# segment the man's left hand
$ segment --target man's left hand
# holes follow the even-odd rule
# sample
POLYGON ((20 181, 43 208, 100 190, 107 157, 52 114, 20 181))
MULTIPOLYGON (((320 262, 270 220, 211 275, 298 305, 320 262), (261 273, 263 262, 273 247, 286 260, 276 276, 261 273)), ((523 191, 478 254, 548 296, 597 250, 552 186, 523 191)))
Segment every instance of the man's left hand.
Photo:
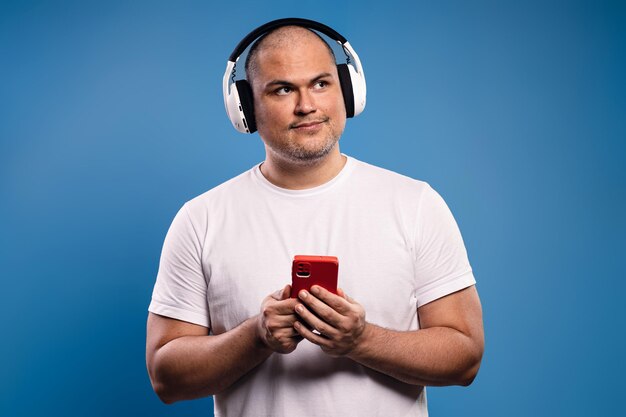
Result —
POLYGON ((357 302, 348 296, 339 288, 337 296, 320 286, 314 285, 310 292, 303 290, 297 295, 302 304, 295 305, 295 311, 303 322, 295 322, 294 327, 301 336, 320 347, 323 351, 331 356, 336 357, 348 355, 358 344, 363 335, 366 325, 364 308, 357 302))

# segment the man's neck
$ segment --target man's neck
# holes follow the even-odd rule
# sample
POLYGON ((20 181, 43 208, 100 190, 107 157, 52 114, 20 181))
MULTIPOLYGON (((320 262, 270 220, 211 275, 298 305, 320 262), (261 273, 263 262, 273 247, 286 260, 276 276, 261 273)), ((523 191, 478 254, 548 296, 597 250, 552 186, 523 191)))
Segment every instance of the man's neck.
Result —
POLYGON ((324 158, 313 164, 295 164, 275 158, 268 151, 265 161, 260 165, 261 172, 266 179, 273 184, 282 188, 296 190, 308 189, 322 185, 334 178, 342 169, 345 165, 347 158, 341 154, 338 145, 324 158))

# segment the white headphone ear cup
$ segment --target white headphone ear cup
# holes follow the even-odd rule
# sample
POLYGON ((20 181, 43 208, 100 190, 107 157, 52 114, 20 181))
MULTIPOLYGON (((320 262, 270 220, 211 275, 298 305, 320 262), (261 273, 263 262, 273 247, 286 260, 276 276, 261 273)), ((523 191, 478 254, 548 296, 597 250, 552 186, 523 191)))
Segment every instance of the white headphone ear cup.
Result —
POLYGON ((354 116, 358 115, 364 110, 366 102, 366 85, 364 77, 356 71, 356 70, 353 66, 348 64, 347 66, 350 76, 352 86, 352 90, 354 103, 354 116))
POLYGON ((244 123, 245 118, 241 104, 236 84, 231 84, 230 88, 230 92, 226 99, 226 104, 228 116, 231 122, 236 129, 240 132, 244 133, 248 133, 249 131, 244 123))

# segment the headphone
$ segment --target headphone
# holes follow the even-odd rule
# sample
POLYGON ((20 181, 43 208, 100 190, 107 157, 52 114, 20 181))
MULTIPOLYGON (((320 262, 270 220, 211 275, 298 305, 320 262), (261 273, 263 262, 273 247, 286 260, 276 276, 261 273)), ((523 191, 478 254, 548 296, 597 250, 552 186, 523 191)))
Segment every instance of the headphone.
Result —
POLYGON ((254 30, 241 40, 229 57, 223 79, 223 90, 224 102, 227 114, 235 129, 243 133, 252 133, 256 131, 256 123, 254 115, 254 104, 251 86, 246 79, 235 80, 235 67, 242 53, 257 39, 275 29, 285 26, 299 26, 315 30, 336 41, 342 48, 346 56, 346 64, 336 64, 347 115, 348 118, 358 115, 363 111, 366 103, 366 86, 363 69, 358 56, 346 39, 332 28, 318 22, 306 19, 294 18, 285 18, 269 22, 254 30))

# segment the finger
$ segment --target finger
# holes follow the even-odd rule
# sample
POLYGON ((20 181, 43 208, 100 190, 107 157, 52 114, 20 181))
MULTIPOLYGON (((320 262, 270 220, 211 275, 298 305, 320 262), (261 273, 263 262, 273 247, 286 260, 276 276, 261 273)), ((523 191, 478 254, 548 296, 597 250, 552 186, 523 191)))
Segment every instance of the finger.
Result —
POLYGON ((302 338, 307 340, 319 346, 324 347, 330 347, 330 342, 327 338, 322 335, 318 335, 308 328, 302 323, 297 322, 294 324, 294 328, 302 338))
POLYGON ((338 294, 349 302, 352 303, 356 303, 356 301, 351 297, 346 294, 343 289, 339 288, 337 290, 338 294))
POLYGON ((283 289, 276 290, 276 291, 270 294, 270 297, 278 301, 280 301, 282 298, 282 292, 284 291, 284 287, 283 289))
POLYGON ((298 334, 294 327, 294 335, 290 337, 291 340, 296 344, 297 344, 301 341, 304 340, 304 337, 298 334))
POLYGON ((346 298, 346 295, 342 288, 339 288, 338 286, 337 290, 337 294, 341 297, 346 298))
POLYGON ((264 315, 271 315, 275 314, 286 315, 293 314, 294 309, 295 305, 299 302, 297 299, 289 297, 283 300, 276 299, 275 297, 276 293, 273 293, 265 298, 262 305, 261 309, 264 315))
POLYGON ((285 315, 289 316, 294 314, 294 310, 295 306, 299 303, 299 300, 292 298, 287 298, 289 299, 274 302, 271 306, 268 306, 268 310, 274 314, 285 315))
MULTIPOLYGON (((308 326, 310 332, 316 331, 320 334, 331 338, 337 334, 337 330, 330 324, 326 322, 309 310, 303 305, 297 305, 295 309, 297 313, 301 320, 301 324, 308 326)), ((294 322, 294 327, 296 324, 294 322)))
POLYGON ((301 337, 299 333, 296 330, 294 326, 296 322, 294 322, 288 327, 282 328, 273 332, 272 331, 272 336, 276 339, 280 340, 284 339, 288 339, 297 338, 301 337))
POLYGON ((334 294, 322 287, 315 284, 311 289, 311 293, 318 299, 320 300, 326 305, 336 312, 342 315, 347 314, 350 310, 350 303, 346 299, 339 295, 334 294))
POLYGON ((288 284, 283 288, 281 296, 281 300, 285 300, 290 298, 291 296, 291 285, 288 284))
POLYGON ((310 313, 327 323, 329 323, 336 327, 342 316, 318 298, 305 290, 299 291, 299 301, 305 304, 310 313))
POLYGON ((287 285, 281 289, 277 290, 271 294, 272 298, 278 301, 281 301, 286 299, 290 297, 291 289, 291 287, 288 283, 287 285))
POLYGON ((301 335, 296 331, 294 327, 295 321, 288 327, 272 327, 274 326, 265 327, 264 332, 264 339, 270 344, 275 346, 279 344, 284 348, 290 345, 296 345, 303 339, 301 335))
POLYGON ((285 315, 266 315, 262 317, 260 323, 263 328, 270 333, 274 333, 283 329, 292 327, 294 323, 298 320, 294 314, 289 316, 285 315))
POLYGON ((268 318, 266 322, 266 327, 276 330, 288 328, 291 328, 298 319, 294 313, 289 315, 278 315, 268 318))

